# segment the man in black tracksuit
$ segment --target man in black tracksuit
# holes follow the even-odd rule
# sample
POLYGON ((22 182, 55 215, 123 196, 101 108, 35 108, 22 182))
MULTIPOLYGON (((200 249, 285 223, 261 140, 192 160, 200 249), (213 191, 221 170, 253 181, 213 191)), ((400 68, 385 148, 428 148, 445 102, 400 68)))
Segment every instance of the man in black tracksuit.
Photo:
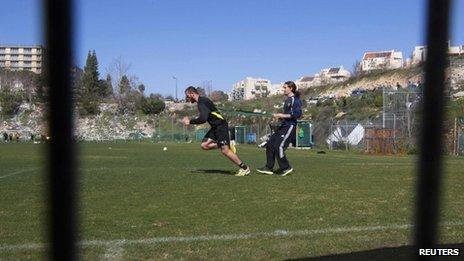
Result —
POLYGON ((198 103, 199 116, 197 118, 191 119, 184 117, 182 121, 184 125, 197 124, 202 124, 206 122, 210 123, 211 129, 206 134, 201 144, 201 148, 205 150, 220 148, 223 155, 227 157, 239 167, 239 169, 235 176, 246 176, 250 174, 250 168, 246 165, 243 162, 236 154, 235 147, 230 145, 230 140, 228 124, 224 117, 221 115, 212 101, 206 97, 200 96, 196 88, 191 86, 185 89, 186 99, 192 103, 198 103))
POLYGON ((284 94, 287 97, 284 103, 283 109, 283 113, 274 114, 275 117, 281 120, 281 124, 277 130, 272 134, 266 146, 266 155, 267 161, 265 166, 256 170, 259 172, 265 174, 276 174, 281 176, 285 176, 292 172, 293 168, 291 167, 287 158, 286 159, 285 151, 288 147, 290 142, 295 142, 296 138, 296 131, 297 119, 300 118, 302 113, 301 108, 301 101, 299 98, 299 92, 297 92, 295 83, 291 81, 287 81, 283 86, 284 94), (280 168, 274 172, 275 157, 280 168))

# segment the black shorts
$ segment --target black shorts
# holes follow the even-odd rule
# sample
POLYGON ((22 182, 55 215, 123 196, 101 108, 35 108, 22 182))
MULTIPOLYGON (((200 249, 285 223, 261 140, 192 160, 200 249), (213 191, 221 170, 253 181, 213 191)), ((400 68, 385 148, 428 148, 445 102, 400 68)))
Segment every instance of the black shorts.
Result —
POLYGON ((219 147, 225 146, 230 144, 230 139, 228 126, 229 125, 226 123, 216 126, 213 126, 205 135, 203 139, 203 143, 204 142, 208 139, 212 139, 215 143, 217 143, 219 147))

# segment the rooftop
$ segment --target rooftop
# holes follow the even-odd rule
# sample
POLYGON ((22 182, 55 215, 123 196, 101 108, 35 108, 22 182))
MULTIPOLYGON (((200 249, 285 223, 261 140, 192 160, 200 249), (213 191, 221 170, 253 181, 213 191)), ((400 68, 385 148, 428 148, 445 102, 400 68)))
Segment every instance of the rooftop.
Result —
POLYGON ((384 58, 382 57, 387 58, 391 57, 393 51, 383 51, 381 52, 366 52, 363 59, 384 58))

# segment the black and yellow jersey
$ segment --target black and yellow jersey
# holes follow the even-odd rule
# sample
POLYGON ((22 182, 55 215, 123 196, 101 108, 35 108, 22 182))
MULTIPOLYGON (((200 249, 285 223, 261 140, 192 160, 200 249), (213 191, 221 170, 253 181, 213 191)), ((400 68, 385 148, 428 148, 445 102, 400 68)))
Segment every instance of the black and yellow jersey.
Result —
POLYGON ((198 108, 199 112, 199 116, 197 118, 193 119, 190 120, 190 124, 202 124, 206 122, 208 122, 212 127, 221 125, 222 124, 226 123, 226 122, 225 118, 221 115, 212 101, 208 98, 200 96, 197 103, 198 108))

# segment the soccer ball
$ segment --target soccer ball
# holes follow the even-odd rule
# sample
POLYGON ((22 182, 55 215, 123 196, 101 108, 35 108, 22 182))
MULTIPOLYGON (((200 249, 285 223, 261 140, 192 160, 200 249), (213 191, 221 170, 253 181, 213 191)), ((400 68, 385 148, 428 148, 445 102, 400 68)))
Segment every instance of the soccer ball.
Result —
POLYGON ((165 147, 164 146, 163 151, 167 151, 167 147, 165 147))

